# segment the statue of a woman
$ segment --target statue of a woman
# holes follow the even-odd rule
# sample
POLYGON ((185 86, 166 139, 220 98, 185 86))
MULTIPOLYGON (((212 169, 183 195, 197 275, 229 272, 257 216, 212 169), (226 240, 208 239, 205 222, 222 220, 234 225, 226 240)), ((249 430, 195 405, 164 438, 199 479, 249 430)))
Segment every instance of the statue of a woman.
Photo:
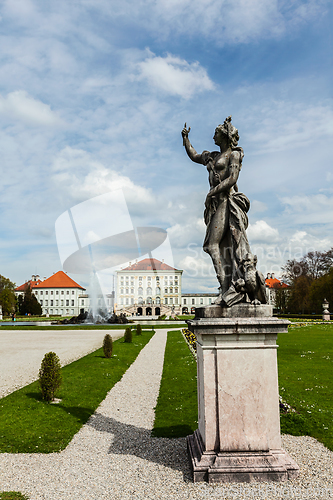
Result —
POLYGON ((219 295, 214 304, 229 305, 245 300, 249 300, 245 287, 243 262, 251 256, 251 252, 246 233, 248 222, 247 213, 251 204, 244 194, 238 192, 237 183, 242 164, 244 153, 242 148, 238 146, 239 135, 237 129, 231 124, 231 115, 223 123, 216 128, 214 136, 214 143, 220 147, 219 151, 197 153, 191 144, 188 137, 190 129, 186 129, 186 122, 182 131, 183 143, 190 159, 207 167, 209 178, 210 190, 206 197, 204 219, 207 226, 203 249, 211 256, 219 284, 219 295))

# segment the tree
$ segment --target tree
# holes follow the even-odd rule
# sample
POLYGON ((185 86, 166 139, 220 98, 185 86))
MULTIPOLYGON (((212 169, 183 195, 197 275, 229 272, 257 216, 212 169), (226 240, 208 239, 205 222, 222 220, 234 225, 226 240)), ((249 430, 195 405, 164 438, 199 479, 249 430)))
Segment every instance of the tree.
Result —
POLYGON ((322 305, 324 299, 327 299, 329 303, 331 308, 333 307, 333 268, 331 268, 329 272, 323 276, 313 282, 310 287, 309 294, 310 299, 313 304, 314 309, 317 314, 321 314, 323 310, 322 305))
POLYGON ((299 313, 303 314, 312 312, 312 304, 309 296, 309 292, 311 284, 311 280, 308 276, 302 275, 295 279, 293 285, 291 286, 287 301, 287 306, 288 312, 294 313, 298 314, 299 313))
POLYGON ((41 390, 42 394, 42 398, 48 401, 53 401, 56 390, 60 387, 62 380, 60 359, 55 352, 48 352, 43 358, 39 372, 39 383, 41 390))
POLYGON ((20 314, 24 315, 26 314, 37 315, 41 315, 42 313, 42 308, 36 298, 32 293, 30 286, 25 291, 23 300, 19 305, 20 309, 19 310, 20 314))
POLYGON ((0 304, 2 307, 3 314, 10 314, 14 312, 16 308, 16 299, 15 295, 14 290, 16 286, 14 282, 13 284, 9 279, 4 277, 5 276, 0 275, 0 304))

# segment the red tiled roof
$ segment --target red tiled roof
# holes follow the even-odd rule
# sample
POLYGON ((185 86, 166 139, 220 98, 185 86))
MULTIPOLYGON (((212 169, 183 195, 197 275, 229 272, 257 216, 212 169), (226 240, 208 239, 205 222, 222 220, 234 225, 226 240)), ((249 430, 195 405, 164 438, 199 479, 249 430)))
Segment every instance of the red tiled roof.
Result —
POLYGON ((36 285, 31 288, 35 288, 33 289, 40 288, 79 288, 83 290, 86 289, 78 284, 65 273, 63 271, 59 271, 50 277, 36 285))
POLYGON ((265 281, 265 285, 269 287, 267 288, 288 288, 288 285, 275 278, 266 278, 265 281))
POLYGON ((14 292, 15 291, 21 292, 20 291, 24 292, 28 289, 29 285, 31 289, 32 288, 36 286, 41 283, 41 280, 33 281, 30 280, 16 288, 15 288, 14 292))
POLYGON ((122 270, 131 271, 152 270, 160 271, 161 270, 174 271, 178 270, 156 259, 153 259, 147 258, 133 264, 129 266, 122 270))

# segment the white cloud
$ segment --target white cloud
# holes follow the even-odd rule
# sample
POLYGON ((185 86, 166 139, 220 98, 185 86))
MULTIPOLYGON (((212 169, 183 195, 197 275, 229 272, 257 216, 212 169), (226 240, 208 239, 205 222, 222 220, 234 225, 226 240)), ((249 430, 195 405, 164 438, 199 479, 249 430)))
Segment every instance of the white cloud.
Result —
POLYGON ((53 182, 62 187, 62 191, 66 193, 73 202, 77 202, 109 192, 119 189, 123 189, 129 204, 133 207, 144 204, 145 206, 153 203, 154 199, 150 190, 136 184, 126 176, 121 175, 113 169, 105 167, 101 162, 94 160, 92 156, 84 150, 76 149, 66 146, 59 154, 54 161, 53 166, 53 182))
POLYGON ((249 224, 248 230, 247 230, 249 241, 258 241, 270 243, 275 242, 279 240, 279 233, 277 229, 273 228, 267 224, 264 220, 259 220, 253 224, 249 224))
POLYGON ((177 95, 186 98, 190 98, 196 93, 201 91, 214 89, 214 84, 209 78, 205 69, 201 67, 198 62, 190 63, 184 60, 169 54, 165 57, 161 57, 152 55, 137 65, 141 74, 137 78, 140 80, 147 80, 152 86, 172 95, 177 95))
POLYGON ((285 212, 285 216, 293 219, 295 224, 322 224, 333 223, 333 196, 328 196, 324 194, 317 194, 313 195, 297 195, 289 197, 285 197, 281 198, 282 203, 286 206, 285 212))
POLYGON ((50 126, 59 125, 61 122, 60 118, 51 110, 50 106, 30 96, 26 91, 20 90, 9 93, 6 97, 0 96, 0 113, 10 120, 18 120, 30 125, 41 126, 50 126))

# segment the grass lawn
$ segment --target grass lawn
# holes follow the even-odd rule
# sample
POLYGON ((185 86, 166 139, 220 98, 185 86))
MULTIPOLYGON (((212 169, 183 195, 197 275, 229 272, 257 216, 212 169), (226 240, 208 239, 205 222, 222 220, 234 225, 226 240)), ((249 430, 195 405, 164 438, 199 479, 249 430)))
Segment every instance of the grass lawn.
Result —
MULTIPOLYGON (((281 432, 296 435, 311 435, 333 451, 333 325, 324 324, 298 327, 291 327, 288 334, 278 334, 278 362, 280 394, 286 402, 296 409, 296 413, 281 414, 281 432)), ((196 364, 194 359, 180 333, 169 331, 164 363, 162 381, 156 411, 153 435, 167 437, 178 437, 190 434, 197 428, 196 364)))
POLYGON ((102 348, 62 368, 63 383, 56 396, 63 400, 58 404, 50 404, 42 400, 39 386, 37 381, 5 397, 0 400, 0 452, 17 453, 44 453, 57 452, 63 450, 105 397, 108 392, 122 376, 129 366, 133 363, 140 351, 153 335, 151 331, 145 333, 141 336, 133 335, 133 343, 124 343, 122 338, 114 342, 113 353, 112 357, 108 359, 104 357, 102 348))
POLYGON ((177 437, 186 436, 193 433, 197 426, 197 388, 196 361, 187 346, 180 331, 173 331, 168 333, 161 384, 155 414, 155 420, 152 435, 159 437, 177 437))
POLYGON ((28 500, 28 497, 18 492, 0 492, 0 500, 28 500))
POLYGON ((333 451, 333 387, 332 383, 333 377, 333 325, 324 324, 289 328, 288 334, 279 334, 278 339, 278 363, 280 396, 298 412, 281 415, 281 432, 297 435, 311 435, 333 451))

